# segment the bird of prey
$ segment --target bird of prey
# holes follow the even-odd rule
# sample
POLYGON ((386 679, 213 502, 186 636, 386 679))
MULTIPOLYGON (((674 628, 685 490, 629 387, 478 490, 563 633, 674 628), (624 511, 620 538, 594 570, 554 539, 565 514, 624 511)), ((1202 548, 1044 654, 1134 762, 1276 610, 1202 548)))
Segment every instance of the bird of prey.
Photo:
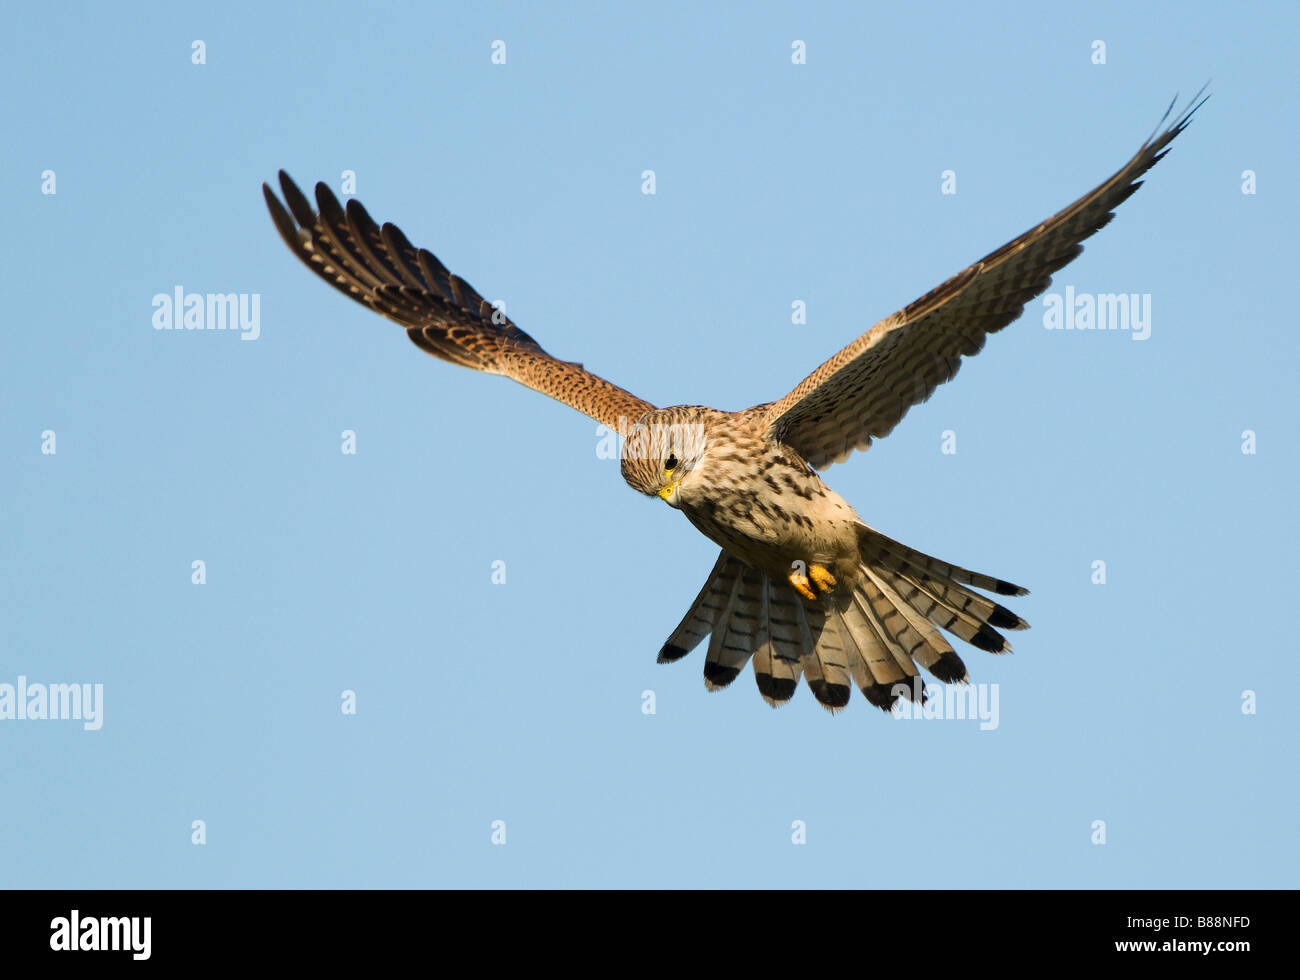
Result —
POLYGON ((445 361, 509 378, 573 407, 622 434, 621 474, 632 488, 676 508, 722 550, 705 584, 658 654, 660 663, 682 659, 708 635, 703 677, 710 691, 728 686, 751 660, 759 692, 774 707, 790 700, 802 675, 818 701, 833 712, 845 706, 855 685, 870 704, 889 711, 901 697, 914 701, 926 697, 920 669, 945 683, 965 682, 968 670, 943 633, 994 654, 1011 650, 1000 630, 1024 630, 1027 622, 984 593, 1022 597, 1024 588, 920 553, 870 527, 816 472, 889 434, 905 413, 957 373, 962 357, 980 352, 987 336, 1018 319, 1027 303, 1047 289, 1054 273, 1080 254, 1083 241, 1105 226, 1205 100, 1198 95, 1184 112, 1149 138, 1119 171, 1081 198, 866 331, 777 400, 732 413, 701 406, 657 407, 573 363, 556 359, 425 249, 414 247, 394 224, 378 225, 355 198, 343 207, 324 183, 316 184, 314 207, 284 171, 279 174, 284 203, 264 184, 266 205, 285 243, 313 272, 346 295, 403 326, 416 346, 445 361))

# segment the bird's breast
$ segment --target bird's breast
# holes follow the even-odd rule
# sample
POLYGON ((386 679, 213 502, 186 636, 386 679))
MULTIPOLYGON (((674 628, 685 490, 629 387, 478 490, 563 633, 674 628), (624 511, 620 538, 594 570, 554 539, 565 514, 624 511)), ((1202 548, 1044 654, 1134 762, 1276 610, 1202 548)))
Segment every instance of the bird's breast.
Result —
POLYGON ((688 492, 682 494, 681 509, 701 532, 747 563, 781 575, 796 561, 813 562, 838 561, 856 553, 857 537, 852 525, 861 521, 851 507, 796 456, 781 452, 779 447, 759 454, 709 460, 712 465, 701 468, 688 492))

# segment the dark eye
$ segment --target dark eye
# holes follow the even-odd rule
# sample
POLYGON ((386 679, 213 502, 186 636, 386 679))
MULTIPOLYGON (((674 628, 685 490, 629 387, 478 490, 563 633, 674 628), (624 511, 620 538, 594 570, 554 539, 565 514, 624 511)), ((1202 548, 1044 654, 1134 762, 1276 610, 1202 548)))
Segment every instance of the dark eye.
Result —
POLYGON ((676 468, 678 464, 678 459, 675 453, 670 453, 665 462, 665 470, 670 471, 676 468))

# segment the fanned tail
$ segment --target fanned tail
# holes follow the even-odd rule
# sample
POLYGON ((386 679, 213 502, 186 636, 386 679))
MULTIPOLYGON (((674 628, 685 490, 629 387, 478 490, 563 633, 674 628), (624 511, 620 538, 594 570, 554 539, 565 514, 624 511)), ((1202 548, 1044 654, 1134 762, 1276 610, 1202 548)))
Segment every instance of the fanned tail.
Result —
POLYGON ((863 526, 859 529, 860 567, 856 583, 813 602, 805 600, 788 582, 773 578, 723 551, 691 608, 660 650, 659 662, 680 660, 709 636, 703 679, 710 691, 728 686, 751 660, 760 694, 774 707, 790 701, 802 675, 818 701, 833 712, 846 706, 855 685, 869 703, 888 712, 900 697, 920 701, 926 696, 920 670, 945 683, 965 682, 968 670, 941 630, 992 653, 1010 652, 1011 647, 999 629, 1026 629, 1029 624, 1002 605, 973 590, 980 589, 1002 595, 1025 595, 1028 591, 1007 581, 942 562, 863 526))

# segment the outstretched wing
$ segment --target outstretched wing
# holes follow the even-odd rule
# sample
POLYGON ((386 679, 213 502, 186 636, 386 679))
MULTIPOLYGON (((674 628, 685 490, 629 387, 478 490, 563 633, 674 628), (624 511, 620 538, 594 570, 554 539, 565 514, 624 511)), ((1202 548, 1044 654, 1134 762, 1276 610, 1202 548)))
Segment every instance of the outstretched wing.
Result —
POLYGON ((317 211, 283 170, 278 174, 287 209, 267 184, 262 187, 272 219, 287 245, 311 270, 346 295, 405 327, 414 344, 440 359, 477 370, 503 375, 568 405, 615 429, 635 421, 655 407, 584 369, 581 364, 556 360, 463 280, 449 272, 430 251, 413 247, 396 225, 377 225, 357 200, 350 199, 345 210, 323 182, 316 185, 317 211))
MULTIPOLYGON (((926 400, 938 385, 955 376, 963 355, 972 356, 982 348, 986 336, 1017 320, 1026 304, 1049 287, 1052 274, 1083 252, 1082 242, 1111 221, 1114 209, 1141 186, 1140 176, 1161 159, 1172 140, 1186 127, 1192 114, 1203 102, 1200 92, 1169 127, 1151 137, 1119 172, 1085 196, 878 324, 833 356, 782 399, 750 410, 758 414, 772 437, 796 449, 811 465, 819 469, 845 458, 891 431, 911 406, 926 400)), ((1174 109, 1172 102, 1161 124, 1174 109)))

